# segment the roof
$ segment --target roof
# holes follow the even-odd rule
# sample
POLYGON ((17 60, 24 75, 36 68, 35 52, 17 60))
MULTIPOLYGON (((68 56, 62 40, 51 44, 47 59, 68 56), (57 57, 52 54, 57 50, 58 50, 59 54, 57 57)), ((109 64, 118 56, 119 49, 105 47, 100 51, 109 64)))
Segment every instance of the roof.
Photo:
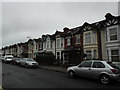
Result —
POLYGON ((51 40, 55 40, 55 35, 54 34, 52 35, 46 34, 48 35, 42 35, 42 42, 44 42, 47 38, 48 36, 51 40))

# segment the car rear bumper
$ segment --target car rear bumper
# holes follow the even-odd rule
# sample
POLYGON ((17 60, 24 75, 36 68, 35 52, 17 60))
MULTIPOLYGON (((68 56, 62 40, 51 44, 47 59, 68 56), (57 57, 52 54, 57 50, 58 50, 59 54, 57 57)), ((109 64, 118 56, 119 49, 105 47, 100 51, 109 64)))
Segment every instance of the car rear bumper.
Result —
POLYGON ((11 60, 5 60, 5 62, 11 62, 11 60))
POLYGON ((113 80, 117 80, 120 81, 120 74, 112 74, 108 76, 113 80))
POLYGON ((38 67, 38 65, 27 65, 30 67, 38 67))

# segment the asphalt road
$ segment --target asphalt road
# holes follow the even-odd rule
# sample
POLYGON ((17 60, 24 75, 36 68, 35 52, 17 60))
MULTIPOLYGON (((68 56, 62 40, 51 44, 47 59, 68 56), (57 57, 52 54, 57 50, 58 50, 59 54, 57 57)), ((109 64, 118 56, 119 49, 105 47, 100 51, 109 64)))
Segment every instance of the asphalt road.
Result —
POLYGON ((2 84, 3 88, 119 88, 120 86, 120 82, 116 82, 111 85, 103 85, 97 81, 95 80, 83 78, 78 77, 76 78, 69 78, 67 74, 58 72, 52 71, 41 69, 38 68, 38 69, 31 68, 31 69, 23 67, 15 66, 16 65, 7 64, 3 63, 2 66, 2 84))

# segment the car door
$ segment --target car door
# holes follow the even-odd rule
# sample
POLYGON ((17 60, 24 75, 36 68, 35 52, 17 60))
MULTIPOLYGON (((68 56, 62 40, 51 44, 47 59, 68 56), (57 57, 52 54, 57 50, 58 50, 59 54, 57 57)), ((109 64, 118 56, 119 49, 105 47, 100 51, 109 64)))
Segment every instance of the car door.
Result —
POLYGON ((24 66, 25 60, 26 59, 22 59, 21 61, 21 65, 24 66))
POLYGON ((76 70, 76 74, 80 76, 86 77, 90 77, 91 67, 92 61, 85 61, 79 65, 78 64, 78 68, 76 70))
POLYGON ((24 67, 26 64, 27 59, 25 58, 23 62, 24 67))
POLYGON ((91 78, 98 78, 101 72, 105 71, 105 66, 102 62, 98 61, 94 61, 91 68, 91 78))

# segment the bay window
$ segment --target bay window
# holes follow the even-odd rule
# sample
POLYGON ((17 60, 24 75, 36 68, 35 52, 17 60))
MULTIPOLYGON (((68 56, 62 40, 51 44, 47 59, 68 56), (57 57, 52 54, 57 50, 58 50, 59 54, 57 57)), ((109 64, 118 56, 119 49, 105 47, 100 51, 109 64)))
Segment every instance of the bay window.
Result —
POLYGON ((87 55, 86 59, 92 59, 92 51, 90 50, 86 50, 86 55, 87 55))
POLYGON ((96 44, 97 36, 96 38, 96 33, 94 32, 93 31, 92 36, 93 44, 96 44))
POLYGON ((91 33, 85 33, 85 44, 87 44, 91 43, 91 33))
POLYGON ((95 49, 88 49, 90 50, 85 50, 85 54, 88 56, 85 58, 90 60, 91 59, 97 59, 97 50, 95 49))

